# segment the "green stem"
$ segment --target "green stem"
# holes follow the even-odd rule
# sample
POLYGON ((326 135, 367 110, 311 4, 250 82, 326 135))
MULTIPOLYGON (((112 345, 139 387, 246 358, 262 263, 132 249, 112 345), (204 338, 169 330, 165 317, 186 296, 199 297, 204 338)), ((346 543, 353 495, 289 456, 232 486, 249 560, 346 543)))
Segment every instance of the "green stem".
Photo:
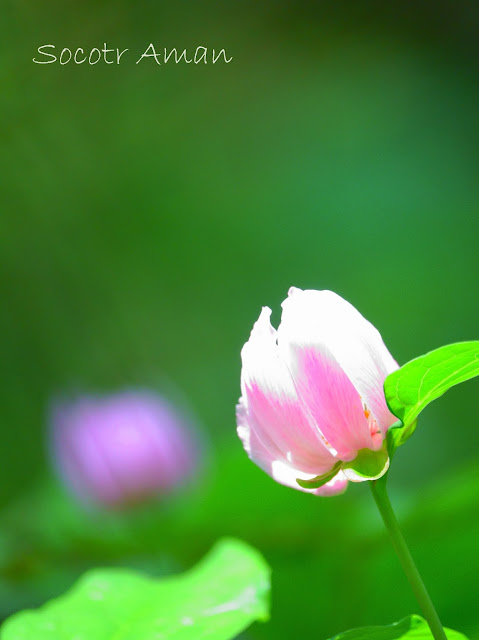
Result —
POLYGON ((384 477, 379 480, 371 482, 371 489, 376 503, 392 541, 392 543, 411 586, 415 596, 428 623, 433 636, 437 640, 447 640, 445 633, 437 613, 401 532, 387 493, 386 486, 386 479, 384 477))

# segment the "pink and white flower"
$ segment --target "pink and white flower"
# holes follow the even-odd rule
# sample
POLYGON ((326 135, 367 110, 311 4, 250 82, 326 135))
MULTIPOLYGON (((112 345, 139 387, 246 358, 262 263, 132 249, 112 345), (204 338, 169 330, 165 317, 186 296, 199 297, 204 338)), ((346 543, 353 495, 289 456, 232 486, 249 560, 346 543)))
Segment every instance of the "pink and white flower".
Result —
POLYGON ((242 351, 241 396, 237 409, 237 431, 250 458, 273 478, 284 485, 323 496, 343 493, 349 480, 356 482, 379 477, 387 471, 389 460, 385 454, 385 462, 375 477, 366 477, 356 472, 350 462, 356 459, 360 450, 384 451, 386 432, 397 420, 387 407, 383 389, 384 379, 399 366, 389 352, 376 328, 349 303, 333 292, 291 288, 284 303, 281 322, 277 332, 270 324, 270 308, 264 307, 242 351), (329 481, 318 488, 310 489, 299 486, 297 480, 306 481, 331 473, 329 481))
POLYGON ((166 496, 181 485, 196 470, 198 459, 197 438, 189 419, 175 406, 171 405, 165 398, 149 390, 130 389, 107 395, 97 395, 85 394, 72 399, 54 403, 50 413, 51 431, 51 446, 55 464, 61 477, 74 494, 87 503, 95 503, 106 508, 121 509, 145 501, 154 496, 166 496))

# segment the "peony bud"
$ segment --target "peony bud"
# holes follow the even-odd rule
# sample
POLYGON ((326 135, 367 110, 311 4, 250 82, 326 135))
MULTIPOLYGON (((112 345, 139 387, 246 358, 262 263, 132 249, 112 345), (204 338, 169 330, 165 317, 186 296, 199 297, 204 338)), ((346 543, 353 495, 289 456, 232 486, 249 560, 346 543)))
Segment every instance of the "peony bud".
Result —
POLYGON ((142 501, 156 494, 167 494, 183 481, 193 470, 196 461, 195 448, 196 440, 185 420, 165 399, 150 391, 127 391, 105 396, 83 395, 72 401, 55 404, 51 414, 52 441, 55 460, 61 475, 73 492, 83 500, 111 507, 122 507, 142 501))
POLYGON ((384 379, 399 367, 385 346, 379 333, 353 306, 333 292, 291 288, 288 297, 283 303, 282 319, 277 332, 270 324, 271 309, 264 307, 242 351, 241 397, 237 409, 237 430, 249 457, 273 478, 284 485, 321 495, 333 495, 345 491, 349 479, 356 482, 381 477, 387 470, 389 463, 385 440, 387 431, 397 420, 387 407, 383 389, 384 379))

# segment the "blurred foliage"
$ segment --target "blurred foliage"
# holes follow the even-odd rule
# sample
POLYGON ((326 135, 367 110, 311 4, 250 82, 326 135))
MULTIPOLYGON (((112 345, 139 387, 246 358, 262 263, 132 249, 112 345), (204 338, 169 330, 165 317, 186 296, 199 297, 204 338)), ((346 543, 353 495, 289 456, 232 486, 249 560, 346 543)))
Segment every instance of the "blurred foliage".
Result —
MULTIPOLYGON (((347 493, 334 499, 320 499, 278 486, 252 464, 244 470, 244 455, 239 451, 223 458, 216 471, 196 487, 157 509, 143 508, 129 514, 81 511, 54 483, 48 482, 6 511, 1 523, 3 555, 1 567, 4 578, 0 583, 0 600, 4 616, 21 607, 40 603, 67 588, 89 565, 131 566, 157 576, 178 571, 195 563, 218 537, 235 534, 262 550, 273 570, 272 619, 268 624, 255 627, 248 632, 251 638, 290 637, 295 633, 307 635, 315 618, 320 618, 322 638, 348 628, 371 624, 384 624, 418 609, 365 484, 351 486, 347 493)), ((415 492, 396 491, 391 495, 408 542, 445 624, 464 632, 473 640, 478 634, 475 590, 471 587, 479 570, 477 543, 479 532, 479 510, 476 503, 479 486, 479 460, 415 492), (455 586, 451 591, 451 575, 455 586)), ((397 453, 396 459, 406 456, 413 440, 397 453)))
POLYGON ((94 569, 83 576, 74 587, 61 597, 49 602, 39 610, 22 612, 10 617, 0 632, 2 640, 50 640, 54 637, 84 638, 90 640, 112 640, 121 636, 125 640, 143 640, 173 637, 183 640, 196 640, 201 637, 210 640, 230 640, 256 620, 268 620, 269 613, 270 570, 259 553, 243 542, 233 539, 220 540, 195 568, 183 574, 157 580, 134 571, 123 569, 94 569))
MULTIPOLYGON (((278 486, 249 462, 234 432, 234 406, 239 394, 240 350, 262 305, 272 306, 274 324, 289 286, 333 289, 351 301, 378 327, 392 353, 401 363, 440 345, 477 337, 478 293, 478 146, 477 8, 467 2, 373 3, 165 3, 116 0, 75 3, 6 0, 1 24, 2 142, 0 261, 4 311, 0 317, 2 350, 0 502, 4 511, 0 534, 2 614, 37 604, 67 588, 79 573, 94 565, 139 566, 159 576, 192 565, 220 535, 237 535, 259 547, 273 569, 273 621, 250 628, 249 638, 327 637, 353 626, 388 623, 417 609, 364 486, 350 488, 344 497, 321 501, 278 486), (211 449, 209 467, 189 493, 129 515, 81 512, 48 475, 45 415, 52 394, 70 388, 101 390, 136 385, 167 389, 169 384, 180 389, 202 424, 211 449), (235 60, 224 66, 134 64, 134 55, 119 66, 36 65, 31 61, 40 45, 99 47, 104 43, 142 53, 152 40, 160 47, 225 47, 235 60)), ((396 456, 389 484, 413 552, 445 624, 479 639, 476 607, 478 448, 473 382, 451 392, 421 415, 420 428, 396 456)))

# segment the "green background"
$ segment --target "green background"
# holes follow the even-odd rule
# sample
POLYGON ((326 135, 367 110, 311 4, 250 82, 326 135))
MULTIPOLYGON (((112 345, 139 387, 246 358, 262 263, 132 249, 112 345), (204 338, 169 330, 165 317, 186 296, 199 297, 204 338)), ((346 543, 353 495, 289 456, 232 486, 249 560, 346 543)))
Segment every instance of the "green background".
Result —
MULTIPOLYGON (((389 623, 418 610, 373 507, 367 486, 352 486, 343 497, 321 500, 278 486, 248 460, 235 433, 234 407, 239 395, 240 351, 263 304, 271 307, 276 326, 288 287, 332 289, 350 301, 377 326, 400 364, 441 344, 477 338, 479 169, 477 8, 466 2, 372 3, 368 2, 184 3, 116 1, 72 3, 6 0, 2 9, 0 57, 2 128, 0 259, 3 289, 0 337, 2 353, 0 503, 0 609, 3 616, 21 607, 37 605, 67 588, 81 571, 95 565, 133 565, 155 574, 179 571, 195 562, 220 535, 237 535, 258 546, 273 569, 273 617, 269 624, 252 626, 245 638, 326 637, 352 626, 389 623), (47 408, 52 395, 68 389, 114 390, 130 385, 154 387, 182 398, 202 426, 206 450, 202 473, 180 497, 124 515, 86 512, 69 500, 52 476, 45 441, 47 408), (37 47, 51 42, 57 49, 102 46, 129 48, 120 65, 34 65, 37 47), (152 41, 157 48, 224 48, 234 59, 229 65, 157 64, 151 59, 134 64, 152 41)), ((477 382, 455 389, 426 411, 413 438, 398 452, 390 477, 391 493, 410 545, 444 623, 479 639, 477 607, 479 464, 476 407, 477 382)))

